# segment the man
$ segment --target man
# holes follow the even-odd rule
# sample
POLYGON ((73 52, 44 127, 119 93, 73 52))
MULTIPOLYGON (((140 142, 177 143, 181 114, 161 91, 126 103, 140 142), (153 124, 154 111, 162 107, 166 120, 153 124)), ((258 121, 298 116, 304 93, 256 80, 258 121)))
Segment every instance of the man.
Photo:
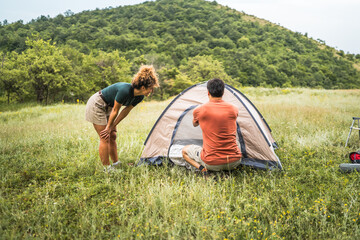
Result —
POLYGON ((240 164, 242 155, 236 140, 237 127, 236 120, 238 116, 238 111, 237 107, 222 100, 225 86, 224 82, 220 79, 211 79, 207 84, 209 102, 206 103, 194 109, 193 114, 193 127, 201 126, 203 137, 203 147, 195 145, 188 145, 183 148, 182 153, 184 159, 190 164, 201 171, 202 173, 206 174, 208 170, 213 171, 230 170, 235 168, 240 164))

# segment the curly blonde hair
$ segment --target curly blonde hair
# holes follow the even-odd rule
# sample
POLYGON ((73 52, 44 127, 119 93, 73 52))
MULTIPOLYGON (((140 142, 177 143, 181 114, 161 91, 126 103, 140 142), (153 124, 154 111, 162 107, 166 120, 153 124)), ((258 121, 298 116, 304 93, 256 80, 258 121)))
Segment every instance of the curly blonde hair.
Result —
POLYGON ((159 87, 159 83, 158 80, 154 67, 151 65, 145 65, 141 66, 137 74, 136 73, 131 83, 132 87, 138 89, 139 89, 143 86, 146 88, 152 87, 153 88, 159 87))

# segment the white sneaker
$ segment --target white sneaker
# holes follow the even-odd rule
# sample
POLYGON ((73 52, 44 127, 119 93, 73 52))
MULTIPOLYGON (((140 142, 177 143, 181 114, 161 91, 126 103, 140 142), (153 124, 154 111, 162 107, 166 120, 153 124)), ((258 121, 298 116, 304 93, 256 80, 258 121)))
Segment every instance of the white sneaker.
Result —
POLYGON ((106 166, 104 166, 104 172, 107 173, 111 173, 115 171, 116 170, 114 166, 110 165, 106 166))
POLYGON ((116 169, 122 168, 121 167, 121 163, 122 162, 118 161, 117 162, 112 164, 111 166, 112 166, 116 169))

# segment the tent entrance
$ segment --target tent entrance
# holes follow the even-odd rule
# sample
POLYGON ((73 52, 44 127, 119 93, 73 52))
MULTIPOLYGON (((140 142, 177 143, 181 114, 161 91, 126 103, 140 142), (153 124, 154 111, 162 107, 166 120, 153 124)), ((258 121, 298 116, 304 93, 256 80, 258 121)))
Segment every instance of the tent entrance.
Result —
POLYGON ((188 167, 186 163, 182 157, 182 150, 184 146, 192 144, 201 146, 203 145, 202 132, 200 126, 194 127, 192 122, 193 120, 193 109, 199 105, 193 105, 184 111, 179 118, 175 126, 172 137, 171 142, 168 153, 168 157, 174 164, 188 167))

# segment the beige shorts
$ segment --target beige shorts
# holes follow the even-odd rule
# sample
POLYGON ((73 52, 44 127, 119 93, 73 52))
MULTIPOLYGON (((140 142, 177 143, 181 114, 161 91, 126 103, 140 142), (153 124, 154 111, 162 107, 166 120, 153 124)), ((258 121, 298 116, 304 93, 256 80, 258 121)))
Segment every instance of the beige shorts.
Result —
POLYGON ((230 170, 234 169, 239 166, 241 162, 241 158, 237 161, 221 165, 209 165, 203 162, 203 161, 200 156, 201 155, 202 147, 197 145, 189 145, 189 146, 186 151, 189 157, 197 162, 201 165, 207 168, 207 170, 214 171, 230 170))
POLYGON ((107 125, 108 119, 110 115, 112 108, 113 107, 108 106, 100 96, 99 92, 98 92, 91 96, 86 105, 86 107, 85 120, 86 120, 94 124, 101 125, 107 125))

